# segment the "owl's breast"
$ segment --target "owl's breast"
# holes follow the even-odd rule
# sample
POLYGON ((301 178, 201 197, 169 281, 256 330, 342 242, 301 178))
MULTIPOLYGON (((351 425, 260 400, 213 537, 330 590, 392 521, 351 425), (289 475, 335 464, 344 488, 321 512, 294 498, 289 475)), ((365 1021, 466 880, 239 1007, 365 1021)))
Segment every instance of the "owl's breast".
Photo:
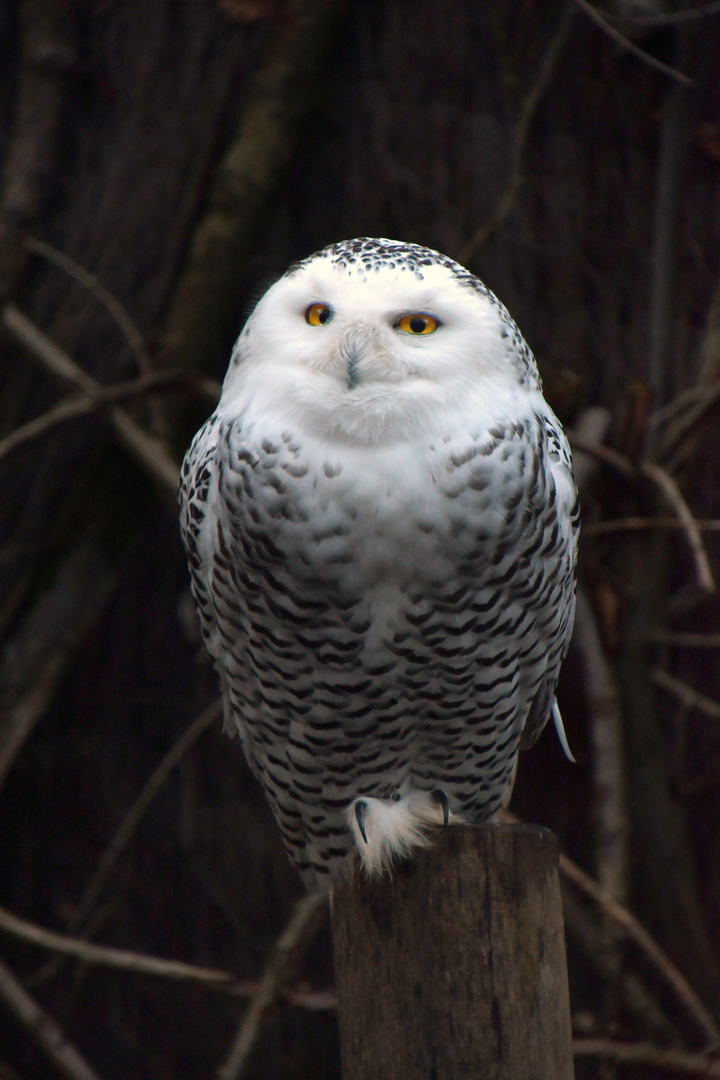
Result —
POLYGON ((228 425, 221 435, 222 461, 218 491, 248 562, 266 565, 291 576, 298 585, 307 582, 356 596, 375 589, 426 586, 431 590, 442 587, 472 555, 474 574, 483 560, 483 541, 487 550, 487 563, 493 558, 493 544, 508 526, 507 500, 510 495, 519 506, 528 454, 526 438, 488 439, 450 430, 372 450, 316 440, 285 430, 260 435, 228 425))

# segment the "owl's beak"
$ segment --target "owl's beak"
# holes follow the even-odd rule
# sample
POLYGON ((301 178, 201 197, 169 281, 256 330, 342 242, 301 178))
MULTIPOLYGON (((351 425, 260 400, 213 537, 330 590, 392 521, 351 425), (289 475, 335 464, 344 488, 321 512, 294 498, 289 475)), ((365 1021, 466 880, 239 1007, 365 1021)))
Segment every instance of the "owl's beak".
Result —
POLYGON ((351 392, 364 382, 373 381, 387 365, 387 360, 375 328, 361 324, 353 324, 345 329, 340 339, 338 350, 338 355, 348 391, 351 392))

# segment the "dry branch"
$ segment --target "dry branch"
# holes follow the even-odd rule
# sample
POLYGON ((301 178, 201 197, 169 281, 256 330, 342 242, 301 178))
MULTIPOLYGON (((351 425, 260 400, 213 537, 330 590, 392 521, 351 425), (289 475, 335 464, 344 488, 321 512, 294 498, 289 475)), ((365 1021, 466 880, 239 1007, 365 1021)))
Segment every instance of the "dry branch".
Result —
POLYGON ((703 543, 701 535, 694 518, 677 485, 670 475, 656 463, 646 461, 640 464, 640 471, 659 488, 682 524, 695 561, 698 585, 702 592, 711 595, 716 591, 716 586, 703 543))
POLYGON ((316 893, 304 897, 298 904, 288 924, 274 945, 257 990, 241 1023, 227 1059, 217 1072, 217 1080, 238 1080, 256 1041, 265 1010, 282 994, 284 987, 296 971, 306 950, 318 932, 326 916, 328 905, 328 893, 316 893))
POLYGON ((620 926, 631 940, 642 950, 673 989, 703 1032, 712 1046, 720 1045, 720 1029, 694 990, 673 962, 640 923, 627 909, 607 895, 593 879, 561 852, 560 857, 560 873, 597 903, 601 910, 620 926))
POLYGON ((60 568, 53 583, 44 593, 6 648, 0 666, 0 789, 17 755, 39 719, 46 710, 67 671, 76 649, 100 612, 115 583, 114 575, 92 538, 83 541, 71 551, 60 568))
POLYGON ((685 1052, 678 1050, 660 1048, 647 1043, 622 1043, 607 1039, 580 1038, 573 1040, 573 1052, 576 1057, 599 1057, 621 1064, 635 1064, 683 1075, 708 1078, 720 1078, 720 1060, 713 1056, 706 1054, 685 1052))
POLYGON ((681 24, 693 20, 701 19, 714 15, 720 14, 720 2, 715 1, 696 8, 690 8, 680 11, 660 14, 612 13, 607 13, 607 18, 628 23, 643 28, 657 28, 681 24))
POLYGON ((233 986, 237 983, 236 976, 224 971, 205 968, 182 962, 163 959, 116 948, 99 945, 44 929, 0 907, 0 930, 41 948, 76 958, 87 964, 100 965, 151 976, 184 981, 193 981, 225 988, 233 986))
POLYGON ((156 391, 171 389, 175 387, 200 393, 210 401, 217 402, 220 392, 220 385, 213 379, 205 379, 182 372, 158 372, 151 375, 143 375, 138 379, 131 379, 99 390, 90 397, 72 397, 55 405, 40 416, 25 423, 0 440, 0 459, 18 447, 30 442, 56 427, 60 423, 93 413, 110 405, 124 400, 128 397, 137 397, 156 391))
POLYGON ((550 83, 569 32, 571 22, 570 9, 565 7, 557 28, 543 57, 536 77, 521 105, 519 115, 514 134, 509 179, 488 221, 478 228, 459 253, 459 261, 464 264, 470 263, 493 235, 501 228, 516 205, 523 178, 523 161, 530 128, 540 103, 550 83))
MULTIPOLYGON (((101 386, 29 319, 12 304, 7 304, 2 312, 1 320, 6 329, 51 372, 80 389, 88 396, 93 397, 101 390, 101 386)), ((125 411, 117 407, 110 407, 110 418, 121 441, 137 461, 145 468, 147 472, 175 497, 179 479, 179 467, 161 441, 145 432, 125 411)))
POLYGON ((63 1075, 71 1080, 99 1080, 98 1075, 69 1041, 57 1023, 27 992, 0 959, 0 999, 8 1010, 30 1034, 48 1059, 63 1075))
MULTIPOLYGON (((251 999, 259 992, 260 984, 253 980, 241 980, 231 972, 156 957, 131 951, 98 945, 67 935, 47 930, 0 907, 0 930, 39 948, 77 959, 87 964, 127 971, 137 974, 173 980, 194 982, 205 985, 208 989, 222 991, 236 997, 251 999)), ((312 1011, 330 1010, 336 1007, 336 997, 333 989, 316 991, 283 987, 281 995, 289 1004, 312 1011)))
POLYGON ((652 634, 652 640, 659 644, 685 648, 710 648, 715 649, 720 648, 720 634, 683 632, 671 632, 658 630, 652 634))
POLYGON ((100 410, 113 403, 174 387, 199 393, 216 403, 221 387, 213 380, 182 372, 158 372, 100 389, 91 396, 75 397, 60 402, 46 412, 18 428, 0 441, 0 459, 19 446, 40 437, 59 424, 100 410))
MULTIPOLYGON (((601 535, 624 531, 663 530, 670 530, 685 529, 684 523, 672 518, 629 517, 599 522, 590 522, 583 525, 583 535, 601 535)), ((695 526, 702 531, 720 531, 720 520, 716 519, 703 520, 695 518, 695 526)))
POLYGON ((617 471, 629 479, 636 477, 636 467, 630 459, 610 448, 583 437, 569 428, 566 432, 573 450, 580 450, 617 471))
MULTIPOLYGON (((604 913, 621 927, 628 937, 641 949, 672 988, 703 1031, 711 1045, 720 1045, 720 1029, 694 990, 677 967, 630 911, 607 894, 592 877, 561 852, 559 858, 560 874, 594 901, 604 913)), ((518 822, 517 818, 506 810, 501 813, 503 821, 518 822)))
POLYGON ((140 372, 147 375, 153 372, 155 368, 143 336, 125 308, 115 295, 106 288, 99 279, 69 256, 48 243, 32 236, 25 237, 26 250, 38 255, 65 272, 85 288, 103 306, 122 333, 135 358, 140 372))
POLYGON ((586 0, 573 0, 617 45, 642 60, 645 64, 684 85, 690 87, 694 85, 693 80, 683 73, 678 71, 641 49, 612 26, 598 10, 586 0))
POLYGON ((87 919, 120 856, 125 849, 141 820, 173 769, 198 739, 222 714, 222 702, 218 700, 210 705, 195 719, 170 748, 149 778, 139 795, 127 812, 121 824, 101 858, 68 927, 71 932, 78 930, 87 919))
MULTIPOLYGON (((561 888, 566 935, 608 985, 618 975, 613 957, 608 954, 606 947, 606 936, 602 931, 598 921, 587 904, 580 900, 570 885, 563 880, 561 888)), ((619 973, 618 983, 619 997, 624 1010, 642 1032, 649 1034, 668 1045, 682 1046, 682 1040, 678 1030, 640 978, 630 971, 624 970, 619 973)))
POLYGON ((591 735, 593 754, 593 779, 595 795, 595 816, 597 820, 597 875, 600 886, 608 895, 622 903, 626 893, 628 819, 625 802, 625 782, 621 724, 617 704, 617 695, 612 674, 603 653, 599 632, 590 603, 583 589, 578 589, 574 638, 583 659, 585 691, 591 724, 591 735))
MULTIPOLYGON (((574 639, 582 658, 584 673, 584 688, 590 723, 592 754, 593 802, 596 841, 595 848, 597 876, 602 890, 620 903, 626 899, 628 862, 627 845, 629 827, 626 803, 626 787, 622 730, 613 675, 605 658, 595 617, 585 591, 578 589, 574 639)), ((621 941, 612 922, 606 921, 603 929, 601 946, 606 956, 608 970, 606 980, 608 1005, 611 1000, 622 963, 621 941)), ((611 1010, 605 1009, 609 1020, 611 1010)))
POLYGON ((692 687, 657 667, 651 674, 654 681, 658 685, 681 701, 686 707, 695 709, 707 717, 716 721, 720 720, 720 703, 697 691, 692 687))

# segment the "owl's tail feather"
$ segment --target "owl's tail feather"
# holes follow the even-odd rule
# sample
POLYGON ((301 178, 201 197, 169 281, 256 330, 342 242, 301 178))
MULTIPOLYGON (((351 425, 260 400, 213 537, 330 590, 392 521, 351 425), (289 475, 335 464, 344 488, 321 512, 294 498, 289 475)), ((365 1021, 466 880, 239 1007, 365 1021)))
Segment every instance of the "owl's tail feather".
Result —
POLYGON ((355 800, 347 809, 347 821, 356 843, 361 864, 366 873, 371 876, 388 871, 395 861, 409 857, 413 852, 431 844, 433 830, 449 822, 462 820, 458 815, 447 814, 447 799, 433 792, 412 791, 396 800, 380 799, 366 796, 355 800))
POLYGON ((551 710, 557 734, 563 750, 566 756, 571 763, 577 763, 570 749, 558 704, 556 699, 553 699, 551 710))

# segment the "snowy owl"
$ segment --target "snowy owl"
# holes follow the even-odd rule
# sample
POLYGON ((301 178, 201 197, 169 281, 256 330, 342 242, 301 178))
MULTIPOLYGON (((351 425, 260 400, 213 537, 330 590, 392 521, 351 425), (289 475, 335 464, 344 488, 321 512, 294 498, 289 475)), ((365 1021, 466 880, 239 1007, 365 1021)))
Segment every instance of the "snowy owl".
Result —
POLYGON ((368 873, 380 872, 428 841, 435 830, 453 819, 479 823, 490 819, 510 793, 519 748, 533 744, 551 714, 563 734, 554 694, 573 623, 578 509, 568 443, 544 397, 535 360, 513 319, 491 291, 463 267, 435 250, 386 239, 361 238, 334 244, 293 266, 260 299, 235 344, 218 408, 196 436, 183 463, 180 497, 182 529, 204 641, 221 679, 227 725, 239 732, 248 763, 265 790, 291 856, 309 888, 331 887, 357 854, 368 873))

